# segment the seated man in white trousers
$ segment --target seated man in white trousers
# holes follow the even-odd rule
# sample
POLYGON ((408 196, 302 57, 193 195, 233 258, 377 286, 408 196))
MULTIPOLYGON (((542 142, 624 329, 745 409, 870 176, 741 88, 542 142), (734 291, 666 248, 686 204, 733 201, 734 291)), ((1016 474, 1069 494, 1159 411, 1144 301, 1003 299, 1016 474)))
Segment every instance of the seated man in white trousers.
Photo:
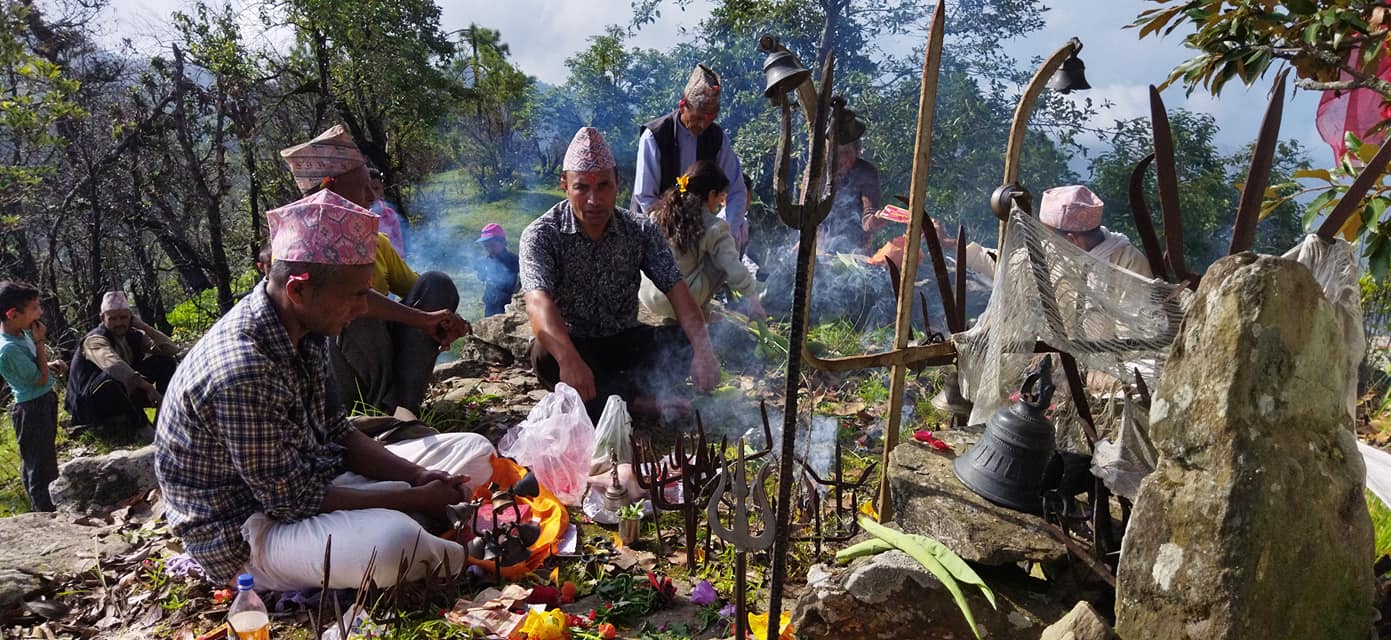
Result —
POLYGON ((426 531, 411 514, 442 520, 445 506, 466 500, 476 485, 489 481, 493 447, 478 434, 442 434, 386 447, 351 428, 341 411, 331 413, 325 402, 325 378, 329 369, 328 339, 366 311, 377 241, 377 216, 327 189, 268 213, 273 261, 268 277, 213 326, 188 355, 171 382, 157 424, 155 468, 174 532, 213 582, 226 585, 242 572, 253 573, 258 587, 274 590, 302 590, 321 586, 325 548, 332 541, 328 588, 358 587, 375 550, 374 579, 380 587, 418 578, 446 566, 457 572, 466 566, 464 547, 426 531), (402 556, 410 562, 408 572, 398 577, 402 556))

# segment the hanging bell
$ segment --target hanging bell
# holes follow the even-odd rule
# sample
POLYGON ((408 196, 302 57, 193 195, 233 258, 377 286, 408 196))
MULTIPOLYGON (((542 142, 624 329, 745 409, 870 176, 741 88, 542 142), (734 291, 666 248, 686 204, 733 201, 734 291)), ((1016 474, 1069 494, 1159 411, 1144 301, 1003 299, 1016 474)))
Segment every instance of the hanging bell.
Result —
POLYGON ((766 82, 765 89, 765 96, 771 99, 776 100, 794 89, 811 76, 811 71, 805 68, 790 51, 784 49, 769 53, 763 65, 763 70, 766 82))
POLYGON ((1068 42, 1073 45, 1072 52, 1050 78, 1046 86, 1049 89, 1063 94, 1067 94, 1075 90, 1087 90, 1091 88, 1084 75, 1085 65, 1078 55, 1083 46, 1079 39, 1073 38, 1068 42))
POLYGON ((831 124, 833 139, 837 145, 849 144, 860 140, 866 131, 866 127, 853 110, 845 108, 845 101, 843 97, 837 95, 833 100, 833 104, 841 107, 838 118, 831 124))
POLYGON ((959 380, 959 373, 953 369, 944 375, 941 389, 930 401, 932 405, 940 410, 965 419, 969 417, 973 404, 962 395, 959 380))
POLYGON ((1051 376, 1051 355, 1044 358, 1038 369, 1027 377, 1020 389, 1020 400, 996 413, 987 420, 984 434, 972 448, 953 462, 955 475, 972 491, 996 504, 1020 511, 1037 514, 1042 512, 1042 493, 1044 476, 1055 449, 1054 428, 1044 415, 1054 392, 1051 376))

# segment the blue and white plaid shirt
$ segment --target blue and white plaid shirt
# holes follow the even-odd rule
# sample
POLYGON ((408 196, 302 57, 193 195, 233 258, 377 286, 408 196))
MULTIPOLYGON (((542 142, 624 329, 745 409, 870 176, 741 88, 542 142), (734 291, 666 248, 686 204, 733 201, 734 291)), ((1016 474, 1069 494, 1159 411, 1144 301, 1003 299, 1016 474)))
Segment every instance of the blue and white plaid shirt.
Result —
POLYGON ((221 583, 239 574, 251 556, 240 529, 245 520, 260 510, 276 521, 292 522, 318 514, 329 483, 344 470, 341 440, 353 430, 342 413, 329 414, 325 400, 325 384, 329 363, 326 338, 306 335, 296 350, 268 297, 264 281, 213 326, 187 355, 170 383, 157 422, 155 469, 171 526, 211 580, 221 583))

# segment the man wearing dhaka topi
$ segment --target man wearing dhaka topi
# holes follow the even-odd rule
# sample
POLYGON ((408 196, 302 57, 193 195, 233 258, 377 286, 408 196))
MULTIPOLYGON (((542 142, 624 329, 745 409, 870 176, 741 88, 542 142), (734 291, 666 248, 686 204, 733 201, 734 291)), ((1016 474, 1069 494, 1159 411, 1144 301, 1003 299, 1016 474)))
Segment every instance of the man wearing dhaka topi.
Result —
POLYGON ((592 419, 597 420, 609 395, 621 395, 637 412, 654 413, 670 395, 680 395, 688 370, 695 387, 708 391, 718 382, 720 373, 705 326, 704 317, 686 285, 664 237, 648 216, 614 206, 618 192, 613 155, 599 130, 587 126, 576 133, 563 162, 561 185, 567 197, 526 227, 520 239, 521 288, 535 339, 531 353, 534 372, 547 388, 561 381, 576 389, 586 404, 592 419), (680 326, 648 326, 637 321, 641 275, 645 275, 669 298, 680 326))
POLYGON ((258 587, 274 590, 301 590, 319 587, 324 576, 325 550, 332 538, 328 588, 356 588, 375 552, 374 579, 380 587, 396 583, 402 557, 410 563, 402 579, 413 581, 445 566, 457 571, 467 566, 464 546, 433 535, 418 522, 444 519, 446 506, 467 500, 475 485, 489 481, 493 448, 484 437, 473 433, 441 434, 385 446, 352 428, 341 409, 326 402, 330 339, 367 311, 378 241, 378 216, 330 190, 323 190, 268 213, 273 261, 267 278, 217 322, 191 350, 171 382, 157 423, 155 468, 172 528, 211 581, 225 584, 242 572, 254 573, 258 587))

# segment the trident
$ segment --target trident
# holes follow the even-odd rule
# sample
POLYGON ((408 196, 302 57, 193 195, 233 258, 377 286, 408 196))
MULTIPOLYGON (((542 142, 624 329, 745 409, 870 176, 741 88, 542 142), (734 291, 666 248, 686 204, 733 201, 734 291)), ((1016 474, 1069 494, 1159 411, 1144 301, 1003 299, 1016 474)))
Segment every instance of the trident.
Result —
MULTIPOLYGON (((738 452, 737 462, 733 467, 734 479, 730 482, 730 469, 725 469, 720 473, 707 508, 708 525, 711 532, 735 547, 735 639, 746 638, 747 615, 746 606, 746 572, 747 554, 751 551, 768 549, 772 546, 774 530, 768 498, 765 487, 772 468, 772 464, 764 464, 752 486, 752 501, 757 510, 757 519, 762 524, 760 533, 755 533, 750 525, 748 504, 750 491, 747 482, 747 472, 743 438, 737 442, 738 452), (732 496, 732 521, 730 527, 725 527, 719 516, 719 507, 726 493, 732 496)), ((769 624, 776 626, 777 620, 769 624)))

